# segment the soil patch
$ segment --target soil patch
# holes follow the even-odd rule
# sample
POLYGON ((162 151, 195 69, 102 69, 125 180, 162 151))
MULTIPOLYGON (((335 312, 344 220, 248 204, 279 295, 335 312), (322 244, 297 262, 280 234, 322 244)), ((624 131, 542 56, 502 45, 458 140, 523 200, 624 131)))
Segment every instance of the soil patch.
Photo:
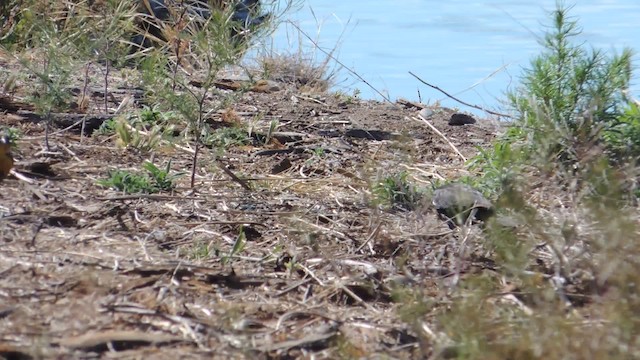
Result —
MULTIPOLYGON (((188 188, 188 175, 180 178, 175 192, 152 195, 124 195, 96 184, 112 169, 139 170, 146 159, 163 166, 170 160, 174 171, 191 172, 191 147, 162 146, 151 154, 117 147, 114 135, 81 134, 76 114, 54 116, 50 152, 43 151, 44 123, 25 106, 3 105, 0 111, 0 124, 19 129, 22 135, 15 148, 16 170, 27 178, 8 177, 0 185, 0 349, 5 356, 94 358, 295 358, 313 355, 321 358, 368 357, 385 354, 393 358, 414 358, 421 347, 409 327, 402 322, 392 299, 394 284, 409 283, 424 289, 425 296, 435 293, 448 272, 447 263, 437 260, 455 232, 450 231, 425 199, 425 205, 414 211, 388 210, 375 204, 372 187, 380 178, 407 169, 413 182, 427 189, 435 179, 453 179, 465 174, 461 155, 470 159, 480 147, 487 147, 501 128, 488 120, 458 127, 447 124, 455 110, 436 108, 428 121, 449 140, 450 144, 423 122, 414 119, 420 109, 404 103, 389 104, 329 94, 310 95, 282 86, 280 92, 245 92, 227 110, 209 116, 211 127, 228 127, 230 118, 252 129, 253 144, 219 150, 205 148, 198 161, 195 189, 188 188), (263 138, 273 120, 279 125, 267 145, 263 138), (242 232, 246 240, 241 251, 233 252, 242 232), (229 172, 241 179, 245 186, 229 176, 229 172)), ((126 96, 140 98, 139 90, 122 88, 112 92, 114 105, 126 96)), ((96 109, 91 121, 100 123, 106 119, 96 109)), ((104 95, 96 91, 91 102, 99 104, 104 95)))

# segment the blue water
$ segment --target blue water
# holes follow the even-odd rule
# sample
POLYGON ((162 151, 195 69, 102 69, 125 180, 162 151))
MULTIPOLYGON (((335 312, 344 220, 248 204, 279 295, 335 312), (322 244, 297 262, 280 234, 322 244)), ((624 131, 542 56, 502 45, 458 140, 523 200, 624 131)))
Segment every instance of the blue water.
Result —
MULTIPOLYGON (((522 68, 541 49, 535 37, 541 35, 544 24, 550 24, 546 11, 555 9, 555 0, 532 1, 397 0, 341 1, 319 0, 305 0, 296 11, 289 12, 287 19, 298 26, 325 50, 330 51, 337 46, 336 57, 347 67, 360 75, 376 89, 393 100, 399 97, 431 103, 439 101, 443 106, 452 106, 478 113, 451 100, 442 94, 420 83, 407 72, 411 71, 426 81, 441 88, 465 101, 490 108, 500 109, 505 90, 516 84, 522 68)), ((578 19, 584 32, 576 39, 613 53, 627 46, 640 53, 640 0, 580 0, 570 13, 578 19)), ((293 54, 300 50, 308 55, 314 53, 313 45, 291 24, 283 23, 272 37, 273 52, 293 54)), ((383 99, 376 92, 343 68, 337 73, 335 90, 351 93, 358 88, 363 99, 383 99)), ((636 70, 631 89, 633 97, 640 98, 640 72, 636 70)), ((315 60, 322 61, 326 56, 315 49, 315 60)), ((640 71, 640 57, 636 55, 633 62, 640 71)))

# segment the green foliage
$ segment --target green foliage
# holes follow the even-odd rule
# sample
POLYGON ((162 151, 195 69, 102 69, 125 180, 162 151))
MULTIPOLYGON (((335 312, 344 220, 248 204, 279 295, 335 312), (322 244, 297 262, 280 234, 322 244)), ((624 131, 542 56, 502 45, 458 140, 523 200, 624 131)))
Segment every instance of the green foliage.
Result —
POLYGON ((479 152, 476 156, 469 160, 468 165, 469 169, 475 173, 478 177, 471 177, 461 180, 466 183, 486 194, 494 194, 499 192, 505 182, 508 181, 518 173, 521 168, 520 162, 523 157, 518 146, 506 140, 494 142, 492 149, 486 149, 478 148, 479 152))
POLYGON ((95 130, 95 133, 102 135, 110 135, 114 134, 116 129, 117 121, 114 117, 103 122, 98 129, 95 130))
POLYGON ((625 94, 631 77, 631 50, 625 48, 620 54, 609 56, 600 50, 589 48, 584 43, 574 40, 582 32, 576 20, 569 16, 568 9, 559 4, 556 10, 551 12, 552 26, 540 40, 542 52, 532 60, 529 68, 525 69, 519 85, 507 95, 517 118, 509 126, 506 134, 499 139, 490 150, 482 150, 468 165, 482 177, 473 185, 493 193, 499 192, 503 185, 525 169, 556 175, 568 182, 572 182, 572 177, 590 172, 589 167, 593 165, 593 154, 605 152, 613 163, 619 163, 620 159, 640 156, 640 123, 637 104, 629 102, 625 94))
POLYGON ((139 193, 154 193, 156 192, 147 176, 132 173, 128 171, 120 170, 114 170, 109 172, 107 179, 99 180, 97 183, 102 186, 116 189, 117 190, 128 194, 139 193))
POLYGON ((603 137, 614 159, 625 159, 629 157, 637 157, 640 153, 640 106, 635 102, 630 102, 619 117, 617 117, 609 127, 604 130, 603 137))
POLYGON ((172 112, 161 111, 159 106, 150 107, 148 106, 144 106, 138 113, 137 117, 140 123, 147 125, 162 125, 167 123, 176 118, 176 114, 172 112))
POLYGON ((174 174, 170 174, 171 165, 171 161, 169 161, 164 169, 160 169, 154 164, 150 162, 146 162, 143 166, 144 169, 148 171, 149 176, 155 189, 159 191, 171 191, 175 186, 175 180, 185 174, 181 172, 174 174))
POLYGON ((144 116, 145 110, 137 116, 121 116, 114 120, 110 123, 100 127, 101 131, 107 132, 112 128, 118 136, 118 144, 123 147, 132 148, 142 152, 148 152, 157 148, 163 139, 167 139, 172 137, 174 130, 174 126, 163 123, 150 125, 149 122, 156 122, 155 118, 149 119, 149 109, 144 116))
POLYGON ((210 245, 202 241, 195 244, 191 249, 189 255, 189 259, 199 261, 208 260, 217 255, 218 251, 217 249, 211 249, 210 245))
POLYGON ((1 128, 0 129, 0 134, 6 138, 8 139, 10 144, 15 144, 17 140, 19 140, 21 136, 20 130, 16 128, 12 127, 3 127, 1 128))
POLYGON ((142 166, 148 172, 145 174, 133 173, 129 171, 119 170, 110 171, 107 178, 98 181, 98 184, 105 187, 113 188, 128 194, 134 194, 138 193, 149 194, 165 191, 172 191, 175 187, 175 180, 179 177, 183 175, 183 173, 170 174, 171 161, 169 161, 164 169, 159 168, 151 162, 147 162, 142 166))
POLYGON ((245 129, 233 126, 229 127, 224 127, 211 131, 207 126, 203 127, 202 143, 205 145, 220 149, 227 149, 231 147, 246 145, 252 143, 245 129))
POLYGON ((244 249, 246 245, 246 236, 243 228, 241 225, 238 235, 234 244, 228 255, 222 258, 222 264, 230 264, 234 257, 238 256, 244 249))
POLYGON ((484 192, 499 194, 495 203, 498 213, 485 227, 478 243, 473 244, 465 237, 466 244, 490 259, 501 279, 499 283, 487 272, 463 275, 460 280, 441 301, 447 306, 435 306, 436 329, 447 338, 434 340, 434 348, 448 349, 450 357, 462 359, 605 358, 632 358, 640 355, 640 343, 634 337, 640 330, 640 322, 632 314, 640 309, 639 282, 637 260, 640 249, 638 245, 637 204, 629 199, 636 186, 637 159, 640 154, 640 106, 625 95, 631 76, 631 52, 628 48, 612 56, 574 40, 581 30, 561 4, 552 13, 552 26, 540 41, 544 49, 524 72, 520 85, 507 95, 517 116, 504 135, 489 149, 483 150, 467 164, 478 177, 462 179, 484 192), (598 327, 582 325, 585 320, 600 323, 598 327), (511 300, 502 296, 506 283, 511 300))
POLYGON ((335 92, 335 97, 345 105, 350 105, 355 103, 360 100, 360 90, 358 89, 354 89, 351 95, 345 92, 339 91, 335 92))
POLYGON ((577 44, 573 41, 581 32, 576 20, 569 17, 567 9, 560 6, 552 13, 552 29, 539 41, 543 47, 542 53, 533 59, 529 69, 525 69, 520 86, 507 95, 518 116, 515 126, 519 126, 526 147, 529 160, 543 162, 560 160, 563 164, 571 166, 580 161, 580 148, 584 146, 594 146, 603 141, 599 130, 611 128, 622 114, 626 104, 624 92, 628 87, 631 76, 631 63, 632 53, 630 49, 624 49, 620 55, 607 56, 602 50, 588 49, 584 43, 577 44))
POLYGON ((408 174, 405 170, 400 172, 386 177, 373 186, 373 193, 376 197, 376 200, 381 203, 396 208, 406 210, 411 210, 416 208, 422 198, 422 195, 415 186, 408 181, 408 174))

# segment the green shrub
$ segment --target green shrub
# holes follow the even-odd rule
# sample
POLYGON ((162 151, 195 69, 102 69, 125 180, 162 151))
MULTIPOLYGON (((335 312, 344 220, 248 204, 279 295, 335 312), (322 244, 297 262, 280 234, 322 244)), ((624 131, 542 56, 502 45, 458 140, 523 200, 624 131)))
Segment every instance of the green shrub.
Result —
MULTIPOLYGON (((603 137, 611 153, 612 159, 621 160, 631 158, 637 158, 640 154, 640 106, 634 102, 630 102, 621 115, 617 117, 611 125, 604 130, 603 137)), ((634 164, 637 163, 637 160, 633 160, 634 164)))
POLYGON ((373 186, 373 193, 376 198, 376 202, 395 208, 405 210, 411 210, 416 208, 422 199, 422 195, 415 186, 408 181, 408 174, 405 170, 398 173, 387 176, 373 186))
POLYGON ((147 162, 142 166, 148 172, 145 174, 133 173, 128 171, 120 170, 114 170, 109 172, 108 178, 99 180, 98 184, 105 187, 109 187, 128 194, 134 194, 138 193, 149 194, 165 191, 172 191, 175 187, 175 180, 179 177, 183 175, 183 173, 170 174, 171 161, 169 161, 164 169, 159 168, 151 162, 147 162))
POLYGON ((520 86, 508 93, 509 101, 518 115, 514 126, 521 127, 520 140, 526 141, 528 159, 542 162, 558 160, 569 167, 578 163, 585 147, 599 146, 603 141, 602 130, 613 129, 627 106, 625 91, 628 87, 631 76, 631 66, 632 50, 624 49, 620 54, 608 56, 601 50, 589 48, 584 42, 576 43, 575 39, 581 32, 576 20, 569 17, 567 8, 559 7, 551 13, 553 22, 551 29, 540 41, 544 51, 531 61, 530 68, 524 70, 520 86))

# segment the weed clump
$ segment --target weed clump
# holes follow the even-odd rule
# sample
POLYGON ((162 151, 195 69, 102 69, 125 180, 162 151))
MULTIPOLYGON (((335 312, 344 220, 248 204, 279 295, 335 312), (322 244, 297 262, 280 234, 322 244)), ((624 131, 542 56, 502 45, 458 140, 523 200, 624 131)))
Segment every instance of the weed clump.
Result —
POLYGON ((169 161, 164 169, 159 168, 154 164, 150 162, 146 162, 143 166, 147 173, 138 173, 122 170, 114 170, 109 172, 108 178, 97 181, 99 185, 117 190, 127 194, 151 194, 164 191, 166 192, 175 189, 175 181, 184 174, 180 173, 170 174, 171 161, 169 161))
POLYGON ((373 193, 375 196, 375 202, 397 209, 404 210, 413 210, 417 208, 422 198, 422 194, 415 185, 411 184, 408 179, 408 172, 404 171, 387 176, 373 186, 373 193))

